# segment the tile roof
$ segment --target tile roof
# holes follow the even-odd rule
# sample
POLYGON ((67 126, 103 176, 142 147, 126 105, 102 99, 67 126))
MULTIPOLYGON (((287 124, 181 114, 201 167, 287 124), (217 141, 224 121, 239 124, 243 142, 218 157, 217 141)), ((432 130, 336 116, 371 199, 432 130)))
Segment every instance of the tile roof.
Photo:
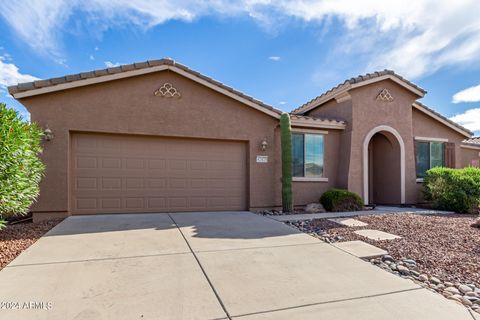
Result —
POLYGON ((377 78, 382 76, 389 75, 393 76, 400 80, 406 84, 416 89, 426 95, 426 91, 422 88, 413 83, 399 75, 392 70, 386 69, 382 71, 378 71, 371 73, 369 73, 348 79, 318 96, 300 106, 292 111, 292 113, 300 113, 308 106, 324 97, 337 91, 349 85, 357 84, 365 81, 377 78))
POLYGON ((429 111, 433 113, 437 116, 441 118, 443 120, 447 122, 461 130, 471 135, 473 135, 473 132, 466 128, 453 121, 439 113, 425 105, 417 101, 414 103, 429 111))
POLYGON ((333 119, 320 118, 300 115, 290 114, 291 121, 293 122, 297 120, 310 122, 311 124, 316 123, 326 125, 338 126, 342 126, 346 125, 346 121, 333 119))
POLYGON ((130 71, 151 68, 158 66, 164 65, 176 67, 186 72, 234 94, 250 101, 260 106, 280 114, 283 112, 272 106, 243 93, 216 80, 191 69, 184 65, 176 62, 172 59, 168 58, 163 58, 165 59, 154 60, 118 66, 110 68, 102 69, 59 77, 18 84, 18 85, 9 86, 8 90, 11 95, 15 96, 15 94, 48 87, 53 87, 60 84, 65 84, 92 78, 96 78, 130 71))
POLYGON ((462 143, 467 144, 478 146, 480 146, 480 137, 471 137, 473 138, 463 140, 462 143))

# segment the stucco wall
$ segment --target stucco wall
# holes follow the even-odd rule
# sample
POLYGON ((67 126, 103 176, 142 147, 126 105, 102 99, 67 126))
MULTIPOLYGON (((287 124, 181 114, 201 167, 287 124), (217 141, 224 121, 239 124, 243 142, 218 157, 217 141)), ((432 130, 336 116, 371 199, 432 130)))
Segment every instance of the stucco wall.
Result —
POLYGON ((405 202, 410 203, 415 202, 415 166, 413 150, 412 125, 412 104, 417 97, 414 94, 390 80, 385 80, 351 90, 353 116, 352 117, 352 143, 348 181, 348 189, 363 196, 363 149, 364 141, 367 135, 371 130, 380 126, 387 126, 393 128, 402 138, 406 153, 405 162, 406 173, 405 180, 405 202), (375 98, 384 88, 388 90, 395 99, 390 102, 380 101, 375 98))
POLYGON ((461 164, 460 162, 461 167, 467 167, 472 165, 472 160, 475 160, 480 161, 480 145, 479 147, 474 149, 470 148, 466 148, 464 147, 460 148, 461 156, 461 164))
POLYGON ((452 142, 455 143, 455 164, 458 168, 462 166, 461 161, 461 152, 460 145, 462 140, 466 139, 466 137, 457 132, 443 124, 437 121, 424 113, 414 108, 413 109, 413 131, 414 137, 439 138, 448 139, 448 142, 452 142))
MULTIPOLYGON (((299 206, 314 202, 318 202, 321 195, 323 193, 329 189, 334 187, 338 187, 338 180, 337 182, 340 148, 339 148, 342 131, 336 130, 329 130, 327 134, 324 135, 324 177, 329 179, 325 182, 311 181, 306 182, 302 181, 293 181, 293 189, 294 205, 299 206)), ((292 130, 298 132, 302 132, 302 129, 293 128, 292 130)))
POLYGON ((338 103, 334 98, 319 107, 309 111, 306 115, 313 117, 316 117, 329 119, 342 120, 346 122, 346 128, 343 130, 338 132, 339 136, 337 148, 337 156, 336 160, 337 164, 336 182, 335 187, 347 189, 348 187, 348 175, 350 163, 352 126, 352 101, 349 100, 338 103))
POLYGON ((41 184, 41 194, 39 200, 32 208, 32 212, 63 213, 68 212, 69 165, 70 131, 121 133, 164 136, 194 137, 214 139, 240 140, 249 142, 249 207, 265 207, 277 205, 279 197, 272 185, 278 181, 278 172, 275 158, 279 155, 275 141, 275 129, 279 122, 274 118, 172 72, 163 71, 150 74, 26 98, 20 100, 30 112, 32 121, 39 123, 42 127, 49 126, 55 135, 54 140, 45 143, 42 158, 47 167, 46 175, 41 184), (165 82, 172 83, 182 95, 178 100, 154 96, 154 92, 165 82), (258 154, 270 156, 269 163, 256 163, 255 159, 258 154), (260 143, 265 137, 270 145, 265 153, 260 150, 260 143))

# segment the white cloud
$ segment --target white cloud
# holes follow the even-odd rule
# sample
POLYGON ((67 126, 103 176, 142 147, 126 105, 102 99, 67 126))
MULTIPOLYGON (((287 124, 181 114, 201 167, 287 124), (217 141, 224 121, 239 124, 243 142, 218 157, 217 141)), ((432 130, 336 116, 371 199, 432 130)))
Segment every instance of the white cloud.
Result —
POLYGON ((110 62, 112 61, 106 61, 104 62, 106 67, 109 68, 116 67, 121 65, 122 64, 118 62, 114 63, 110 62))
POLYGON ((38 78, 28 74, 24 74, 20 72, 18 67, 14 64, 6 61, 5 56, 0 56, 0 88, 6 88, 7 86, 14 85, 24 82, 28 82, 38 80, 38 78))
POLYGON ((480 85, 470 87, 461 91, 460 91, 453 95, 452 101, 453 103, 470 102, 476 102, 480 101, 480 85))
POLYGON ((285 105, 288 103, 285 101, 280 101, 279 104, 281 105, 285 105))
POLYGON ((89 58, 90 62, 91 61, 95 60, 94 56, 92 55, 90 55, 89 58))
POLYGON ((268 59, 274 61, 280 61, 281 59, 281 57, 277 56, 269 56, 268 59))
POLYGON ((480 131, 480 108, 472 108, 474 109, 469 109, 462 113, 454 116, 450 118, 452 120, 472 131, 480 131))
POLYGON ((63 27, 75 11, 81 11, 86 14, 86 18, 82 20, 84 24, 95 24, 98 30, 106 30, 113 27, 129 24, 144 30, 171 20, 191 21, 203 16, 217 16, 221 18, 236 16, 245 16, 254 20, 268 31, 274 31, 295 20, 310 24, 320 29, 329 27, 332 20, 339 21, 344 26, 344 34, 337 34, 338 45, 330 50, 335 57, 345 59, 361 59, 367 70, 382 68, 391 68, 408 77, 415 78, 430 74, 443 67, 480 63, 480 20, 477 15, 480 10, 480 0, 417 0, 406 4, 404 0, 338 0, 334 1, 324 0, 240 0, 236 1, 218 0, 201 1, 189 0, 176 1, 170 0, 159 1, 149 0, 52 0, 48 1, 28 0, 12 0, 0 2, 0 14, 22 39, 35 50, 52 54, 58 57, 63 27))

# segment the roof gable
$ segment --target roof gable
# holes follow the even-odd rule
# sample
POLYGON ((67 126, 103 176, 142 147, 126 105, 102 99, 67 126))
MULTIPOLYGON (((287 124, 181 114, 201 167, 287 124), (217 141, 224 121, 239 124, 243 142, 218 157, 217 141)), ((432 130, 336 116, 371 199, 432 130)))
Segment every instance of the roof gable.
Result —
POLYGON ((449 127, 454 130, 468 138, 472 137, 474 133, 467 129, 430 108, 423 104, 417 101, 413 103, 413 107, 434 119, 449 127))
POLYGON ((84 86, 131 77, 167 70, 172 71, 220 93, 225 95, 275 118, 280 118, 281 111, 252 97, 245 94, 209 77, 203 75, 171 59, 160 59, 126 65, 110 68, 97 70, 55 78, 24 83, 8 87, 8 91, 14 98, 18 99, 84 86))
POLYGON ((303 114, 315 108, 332 99, 343 99, 347 95, 349 90, 385 80, 389 79, 408 90, 412 92, 419 97, 423 97, 426 93, 426 91, 418 86, 392 71, 393 70, 383 70, 358 76, 354 78, 348 79, 342 83, 327 91, 292 111, 293 114, 303 114))

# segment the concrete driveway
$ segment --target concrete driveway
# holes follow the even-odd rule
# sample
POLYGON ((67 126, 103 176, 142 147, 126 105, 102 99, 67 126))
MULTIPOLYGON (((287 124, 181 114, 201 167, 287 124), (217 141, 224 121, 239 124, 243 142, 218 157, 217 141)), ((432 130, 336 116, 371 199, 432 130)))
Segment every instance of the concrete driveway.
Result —
POLYGON ((129 319, 340 319, 407 319, 411 320, 440 319, 474 319, 467 309, 411 282, 388 273, 340 250, 276 221, 246 212, 216 212, 209 213, 142 214, 83 216, 70 217, 53 229, 0 272, 0 319, 129 319))

